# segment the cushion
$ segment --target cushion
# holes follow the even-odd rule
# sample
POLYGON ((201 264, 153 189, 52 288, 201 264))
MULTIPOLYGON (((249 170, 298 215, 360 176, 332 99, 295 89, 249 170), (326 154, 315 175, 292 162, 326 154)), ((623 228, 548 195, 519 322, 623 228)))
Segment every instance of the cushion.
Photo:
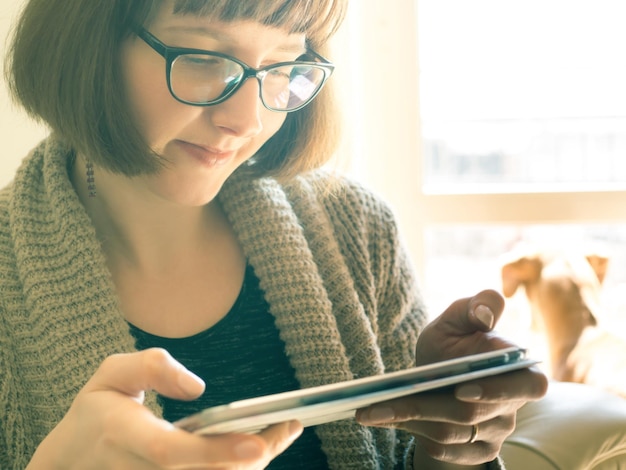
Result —
POLYGON ((546 397, 539 401, 526 404, 519 412, 516 429, 503 446, 501 454, 508 470, 614 470, 626 468, 626 400, 617 396, 588 385, 560 382, 551 382, 546 397))

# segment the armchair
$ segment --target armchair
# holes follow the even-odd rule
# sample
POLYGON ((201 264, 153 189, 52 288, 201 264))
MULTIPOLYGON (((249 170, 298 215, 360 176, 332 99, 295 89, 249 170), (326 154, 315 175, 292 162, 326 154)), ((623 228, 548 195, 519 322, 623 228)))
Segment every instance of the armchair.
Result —
POLYGON ((618 396, 588 385, 563 382, 551 382, 548 393, 542 400, 525 405, 519 412, 516 430, 504 444, 501 454, 508 470, 626 470, 626 400, 618 396))

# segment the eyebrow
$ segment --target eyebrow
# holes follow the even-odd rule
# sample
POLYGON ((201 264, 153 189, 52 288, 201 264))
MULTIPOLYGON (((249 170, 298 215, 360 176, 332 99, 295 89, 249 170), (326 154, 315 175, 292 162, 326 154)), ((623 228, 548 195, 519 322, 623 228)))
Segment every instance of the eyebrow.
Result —
MULTIPOLYGON (((176 26, 178 25, 165 28, 170 31, 187 33, 190 34, 194 34, 208 37, 221 42, 235 42, 232 36, 212 29, 200 26, 176 26)), ((282 44, 275 49, 280 52, 293 53, 301 53, 306 52, 307 48, 305 44, 282 44)))

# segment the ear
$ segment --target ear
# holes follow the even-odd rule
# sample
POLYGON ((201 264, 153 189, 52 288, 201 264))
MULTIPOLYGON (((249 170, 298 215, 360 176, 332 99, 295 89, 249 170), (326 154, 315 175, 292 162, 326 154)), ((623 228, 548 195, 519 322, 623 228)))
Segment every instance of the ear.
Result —
POLYGON ((593 255, 587 255, 586 258, 596 275, 601 285, 605 278, 609 261, 608 257, 603 256, 595 254, 593 255))
POLYGON ((508 262, 502 266, 501 273, 503 289, 503 293, 505 297, 510 297, 514 295, 520 284, 527 284, 539 280, 543 266, 543 263, 539 257, 528 257, 524 256, 514 261, 508 262))

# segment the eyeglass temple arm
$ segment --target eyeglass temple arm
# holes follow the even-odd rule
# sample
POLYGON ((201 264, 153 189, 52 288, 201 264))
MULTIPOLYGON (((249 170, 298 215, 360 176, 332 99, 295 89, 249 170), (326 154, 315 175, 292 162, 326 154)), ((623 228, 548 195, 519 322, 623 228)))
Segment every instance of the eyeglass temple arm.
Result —
POLYGON ((312 49, 308 48, 306 54, 312 56, 319 61, 320 61, 321 64, 326 65, 334 68, 334 64, 327 59, 316 52, 312 49))
POLYGON ((145 41, 147 44, 159 54, 165 58, 166 56, 166 46, 143 27, 138 26, 134 28, 135 34, 145 41))

